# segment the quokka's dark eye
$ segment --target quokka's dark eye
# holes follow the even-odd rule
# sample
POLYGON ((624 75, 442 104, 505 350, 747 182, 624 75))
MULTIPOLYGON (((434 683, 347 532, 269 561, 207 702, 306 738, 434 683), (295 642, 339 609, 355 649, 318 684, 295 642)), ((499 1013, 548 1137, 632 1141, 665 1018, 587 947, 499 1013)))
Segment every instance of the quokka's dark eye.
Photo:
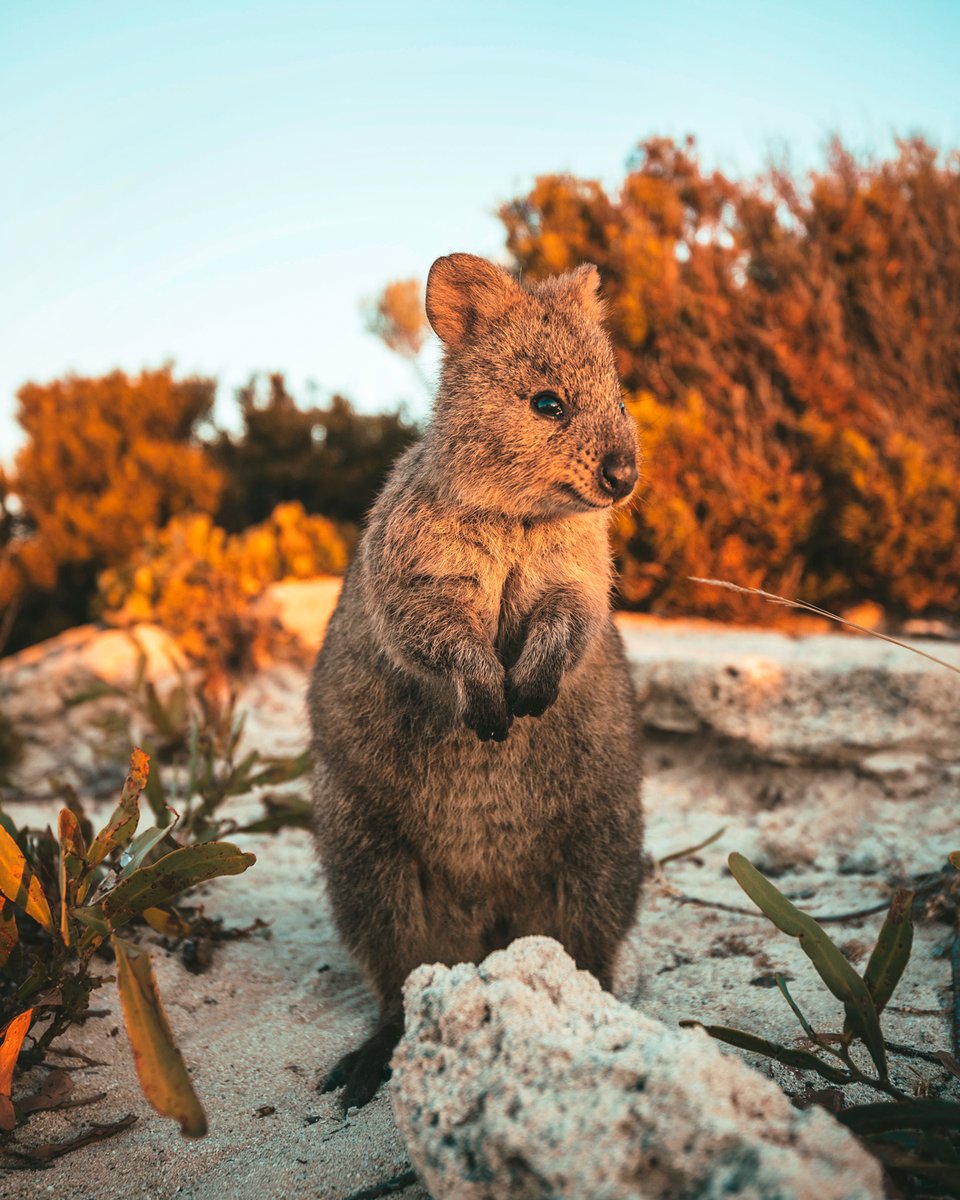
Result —
POLYGON ((536 394, 532 399, 531 404, 534 411, 539 415, 555 420, 561 420, 565 414, 564 405, 558 396, 553 391, 544 391, 536 394))
POLYGON ((619 409, 622 415, 626 413, 624 401, 621 399, 619 402, 619 409))

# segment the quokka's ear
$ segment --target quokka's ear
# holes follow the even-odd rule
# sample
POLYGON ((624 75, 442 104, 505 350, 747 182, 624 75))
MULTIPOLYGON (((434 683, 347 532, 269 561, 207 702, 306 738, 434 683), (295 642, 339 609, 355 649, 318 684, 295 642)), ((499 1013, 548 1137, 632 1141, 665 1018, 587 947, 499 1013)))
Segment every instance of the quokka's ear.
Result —
POLYGON ((452 346, 470 337, 481 326, 497 317, 523 298, 523 291, 519 284, 502 269, 477 256, 461 253, 455 253, 436 260, 429 272, 426 290, 426 310, 431 326, 444 343, 452 346))
POLYGON ((605 303, 598 291, 601 282, 597 267, 591 263, 585 263, 568 275, 571 290, 578 301, 592 320, 601 321, 605 314, 606 308, 605 303))

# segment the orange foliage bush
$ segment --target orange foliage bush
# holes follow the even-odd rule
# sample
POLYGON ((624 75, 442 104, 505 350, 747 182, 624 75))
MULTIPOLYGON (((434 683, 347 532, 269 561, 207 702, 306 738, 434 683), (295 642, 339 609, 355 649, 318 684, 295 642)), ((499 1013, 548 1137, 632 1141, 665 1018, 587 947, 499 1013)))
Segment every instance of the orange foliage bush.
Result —
POLYGON ((214 661, 229 668, 243 665, 257 632, 249 603, 271 583, 286 578, 308 578, 316 575, 343 573, 347 564, 350 548, 333 523, 321 516, 307 514, 298 502, 279 505, 265 522, 234 535, 215 525, 207 513, 175 518, 146 541, 129 562, 100 576, 100 598, 105 617, 110 623, 127 625, 142 621, 156 622, 179 638, 188 654, 201 661, 214 661))
POLYGON ((220 495, 221 477, 195 439, 196 426, 211 414, 215 384, 205 379, 174 380, 169 368, 129 376, 118 371, 101 378, 71 377, 44 385, 28 383, 18 392, 18 419, 28 438, 3 489, 17 496, 17 515, 0 524, 0 610, 31 607, 34 639, 84 618, 98 571, 122 562, 140 545, 146 532, 182 511, 214 509, 220 495))
MULTIPOLYGON (((608 195, 598 183, 560 176, 540 178, 530 193, 501 209, 510 251, 525 275, 536 278, 592 260, 600 266, 621 373, 646 449, 646 487, 637 507, 618 522, 624 600, 628 605, 741 617, 749 610, 742 599, 690 585, 687 575, 713 575, 835 606, 869 597, 897 611, 957 610, 960 595, 960 155, 943 160, 921 140, 905 142, 891 161, 859 163, 837 143, 826 166, 801 186, 779 169, 748 185, 701 171, 692 145, 654 139, 641 146, 617 195, 608 195)), ((758 604, 750 615, 770 617, 758 604)))

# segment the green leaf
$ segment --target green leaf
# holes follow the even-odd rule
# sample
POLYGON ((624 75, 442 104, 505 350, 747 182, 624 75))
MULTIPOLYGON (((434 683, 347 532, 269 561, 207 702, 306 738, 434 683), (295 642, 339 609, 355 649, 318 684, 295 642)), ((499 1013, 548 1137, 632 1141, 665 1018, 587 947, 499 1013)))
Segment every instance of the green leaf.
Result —
POLYGON ((168 825, 162 828, 152 827, 142 832, 136 836, 123 853, 120 860, 120 874, 121 878, 129 877, 139 868, 146 857, 171 831, 172 827, 168 825))
POLYGON ((89 866, 95 867, 114 850, 126 846, 134 835, 139 819, 139 797, 146 785, 149 773, 149 757, 137 747, 131 754, 129 769, 117 807, 106 826, 102 829, 93 842, 88 857, 89 866))
POLYGON ((223 793, 224 797, 247 794, 253 788, 252 776, 253 770, 260 758, 259 751, 253 750, 248 753, 241 762, 232 769, 223 787, 223 793))
POLYGON ((144 1094, 158 1113, 177 1120, 184 1136, 201 1137, 207 1133, 206 1115, 194 1089, 181 1054, 175 1042, 160 999, 149 955, 114 936, 111 940, 116 954, 117 980, 127 1033, 134 1056, 136 1068, 144 1094))
POLYGON ((165 705, 152 681, 146 681, 142 689, 147 715, 153 728, 167 741, 175 741, 182 736, 187 713, 187 693, 181 684, 173 688, 165 705))
MULTIPOLYGON (((70 915, 86 927, 92 934, 101 939, 110 934, 110 927, 95 908, 87 906, 79 906, 71 910, 70 915)), ((87 936, 82 939, 81 948, 86 948, 95 938, 87 936)))
POLYGON ((298 796, 264 797, 264 804, 266 815, 240 828, 237 832, 254 833, 274 833, 284 828, 310 828, 312 821, 312 807, 309 802, 298 796))
POLYGON ((728 862, 731 873, 748 896, 780 930, 798 939, 803 950, 832 994, 843 1002, 850 1027, 864 1042, 882 1078, 887 1079, 886 1054, 876 1008, 864 981, 816 921, 796 907, 741 854, 731 853, 728 862))
POLYGON ((193 721, 190 726, 189 737, 189 755, 188 778, 185 794, 188 799, 197 793, 200 767, 200 729, 197 722, 193 721))
POLYGON ((776 976, 776 983, 778 988, 788 1003, 801 1025, 808 1038, 815 1042, 818 1040, 818 1036, 803 1014, 790 993, 783 976, 779 972, 776 976))
POLYGON ((714 1025, 705 1025, 698 1021, 683 1020, 678 1023, 684 1028, 699 1027, 705 1030, 711 1037, 738 1048, 770 1058, 784 1065, 803 1070, 814 1071, 830 1082, 839 1084, 851 1082, 846 1072, 825 1063, 811 1052, 789 1048, 745 1032, 714 1025))
POLYGON ((883 1011, 894 991, 910 958, 913 940, 912 904, 916 893, 908 889, 898 888, 894 893, 886 918, 864 974, 864 981, 869 991, 878 1014, 883 1011))
POLYGON ((108 696, 121 697, 126 697, 127 694, 124 689, 101 680, 97 680, 84 690, 78 692, 66 698, 65 704, 68 709, 82 705, 108 696))
MULTIPOLYGON (((211 842, 180 848, 166 855, 150 866, 142 867, 111 890, 93 907, 75 912, 82 921, 85 912, 105 922, 111 932, 142 913, 145 908, 161 906, 191 887, 216 877, 242 873, 256 861, 255 854, 242 852, 229 842, 211 842)), ((98 935, 92 927, 84 937, 83 946, 88 946, 98 935)))
MULTIPOLYGON (((309 773, 312 766, 312 759, 310 751, 305 751, 298 756, 283 758, 278 757, 266 761, 264 768, 251 778, 251 786, 277 785, 294 781, 309 773)), ((718 831, 714 838, 722 831, 718 831)))
POLYGON ((943 1132, 947 1130, 960 1131, 960 1104, 940 1099, 912 1099, 904 1102, 878 1102, 847 1107, 836 1114, 838 1120, 860 1135, 867 1135, 907 1129, 943 1132))
POLYGON ((55 930, 49 904, 39 881, 16 842, 6 829, 0 826, 0 893, 52 934, 55 930))

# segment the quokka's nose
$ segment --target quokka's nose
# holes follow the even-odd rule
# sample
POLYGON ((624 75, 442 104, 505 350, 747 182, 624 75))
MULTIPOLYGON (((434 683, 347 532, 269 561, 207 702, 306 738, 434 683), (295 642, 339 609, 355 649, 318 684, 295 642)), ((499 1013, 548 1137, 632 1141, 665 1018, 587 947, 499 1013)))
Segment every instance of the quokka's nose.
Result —
POLYGON ((597 473, 597 478, 600 489, 615 500, 620 500, 631 492, 638 478, 638 472, 634 456, 623 452, 615 452, 607 455, 600 464, 597 473))

